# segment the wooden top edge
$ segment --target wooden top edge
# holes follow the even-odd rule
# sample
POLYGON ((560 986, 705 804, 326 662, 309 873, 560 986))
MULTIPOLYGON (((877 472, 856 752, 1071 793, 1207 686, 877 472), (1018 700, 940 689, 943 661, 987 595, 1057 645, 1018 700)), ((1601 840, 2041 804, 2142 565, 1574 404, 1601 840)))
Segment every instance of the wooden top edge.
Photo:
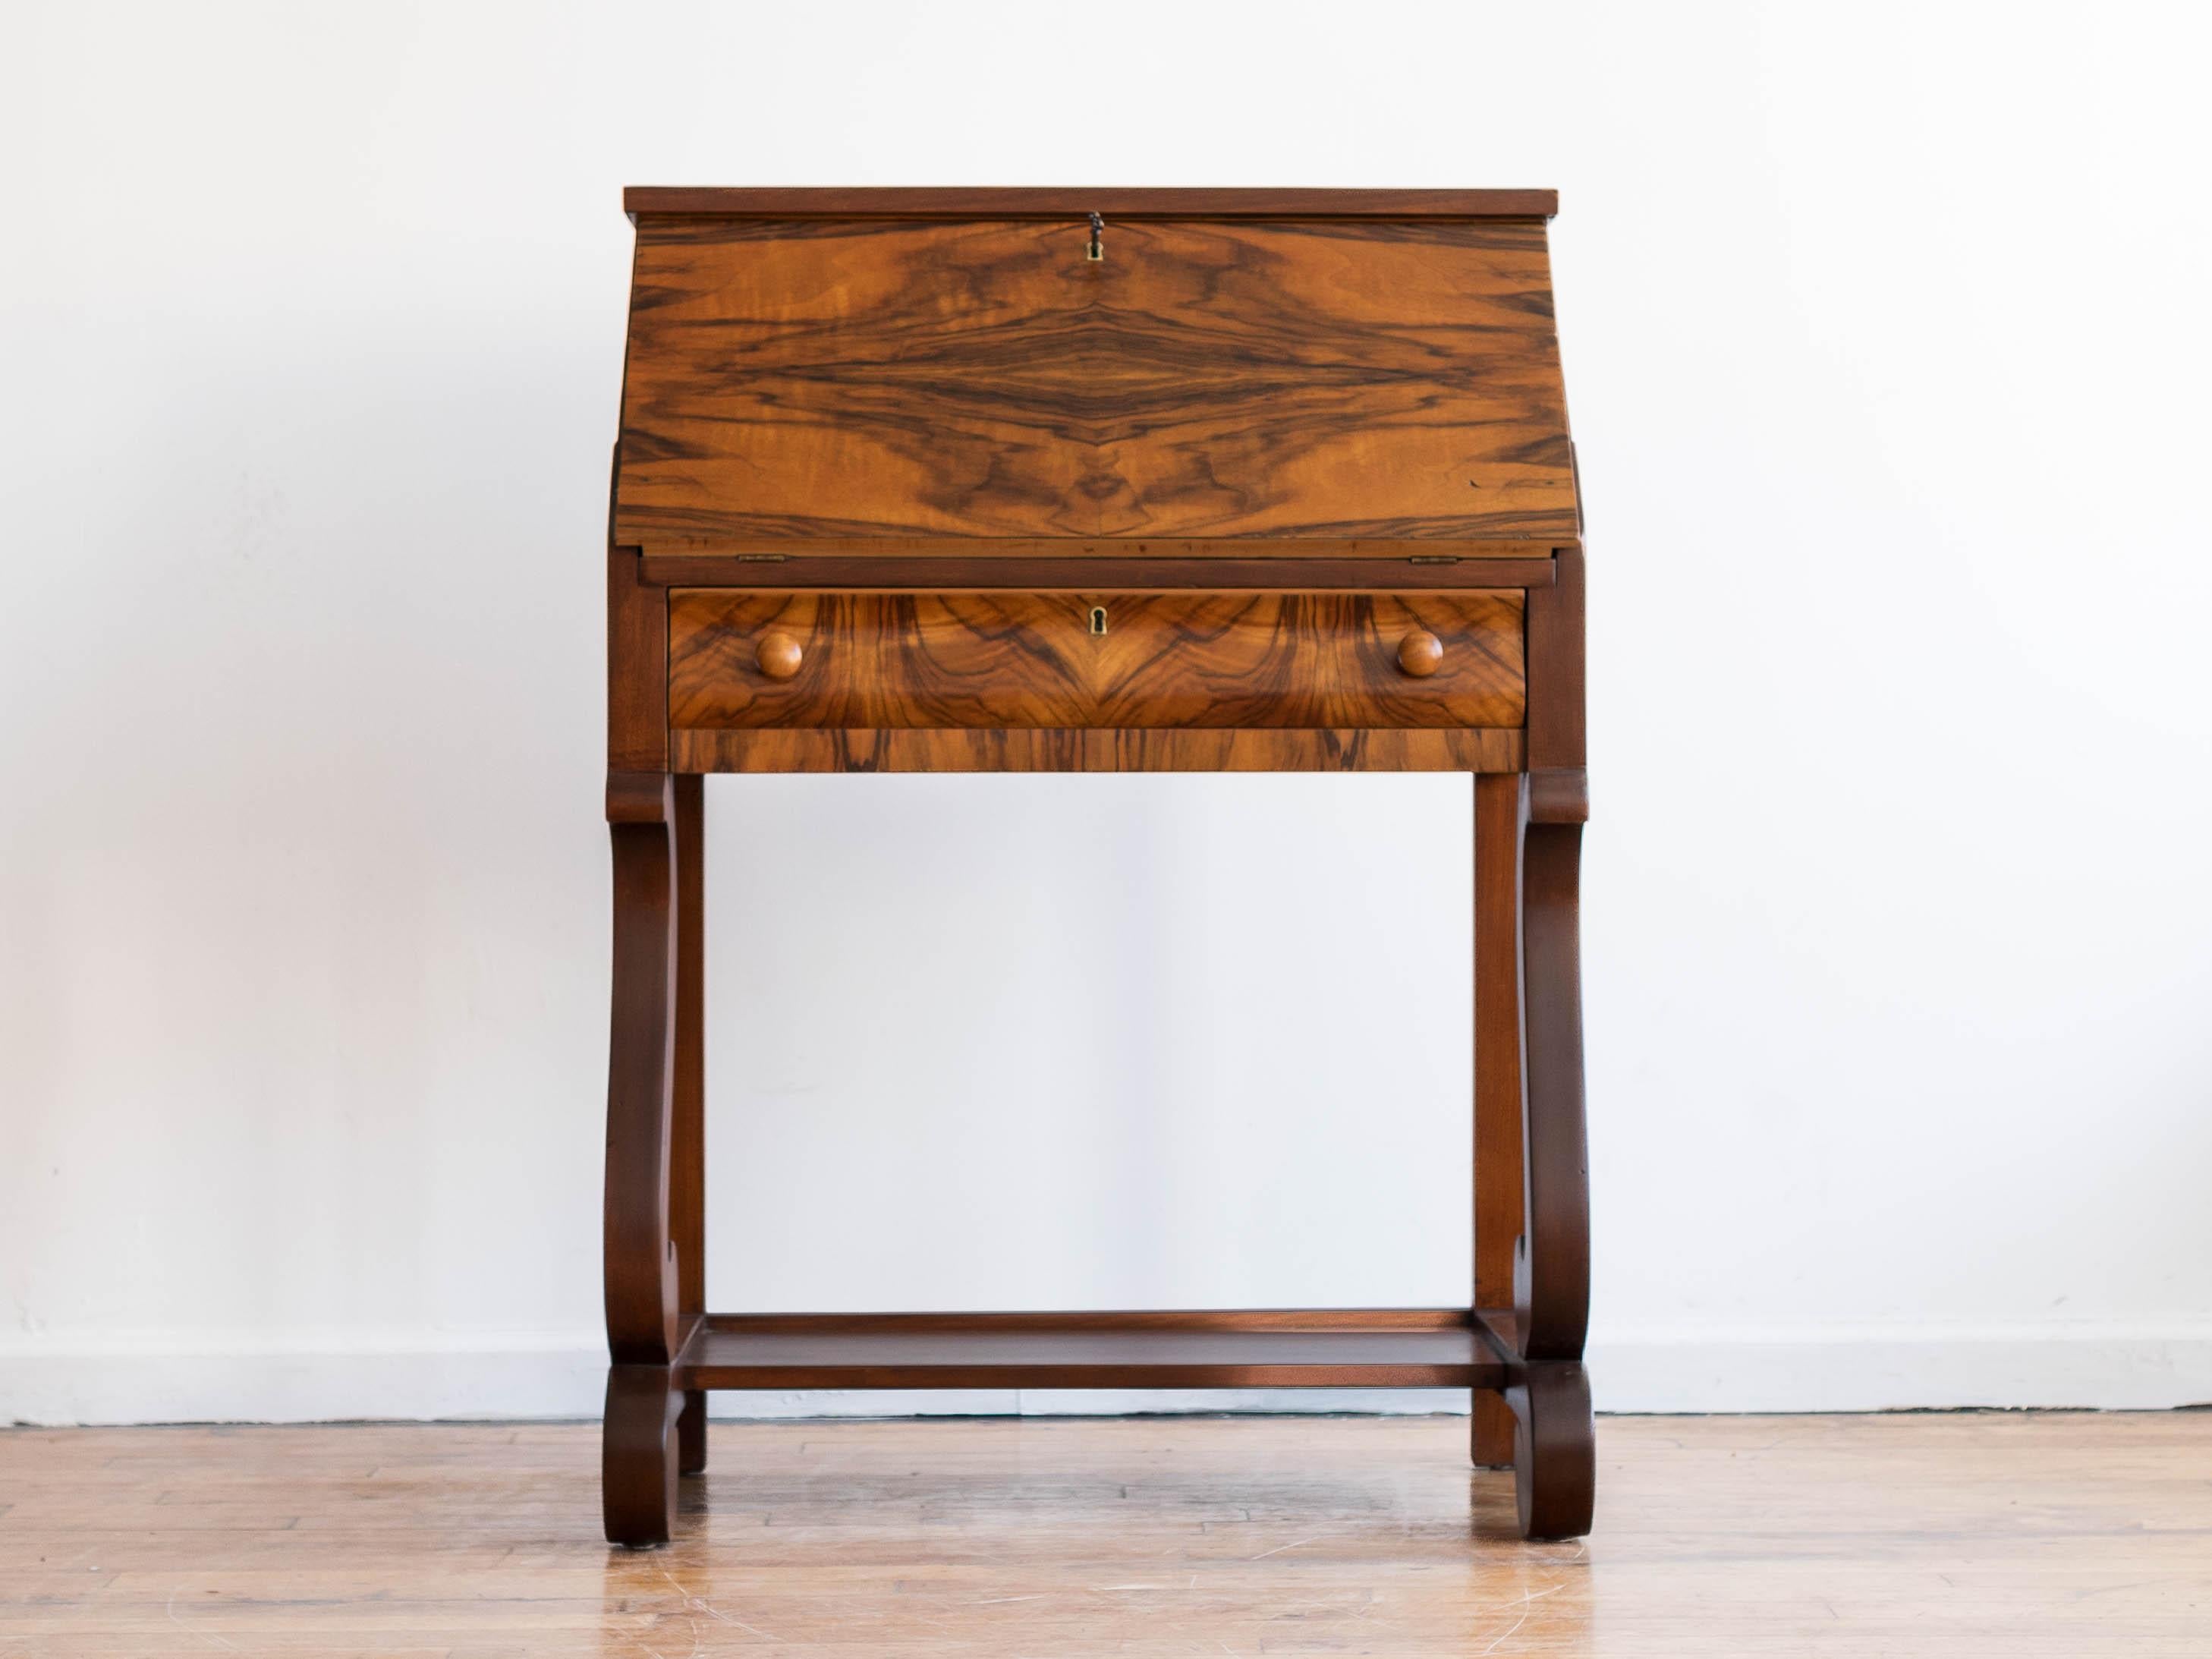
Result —
POLYGON ((1224 217, 1422 218, 1552 217, 1557 213, 1557 191, 1546 189, 1437 190, 1426 189, 913 187, 697 187, 630 186, 623 193, 626 214, 766 217, 1081 218, 1093 210, 1109 217, 1224 217))
POLYGON ((1418 538, 1391 538, 1098 537, 996 538, 945 537, 823 538, 696 539, 618 537, 617 546, 655 559, 749 560, 768 564, 799 564, 817 557, 874 557, 893 562, 984 558, 1021 560, 1042 558, 1297 562, 1349 558, 1388 562, 1418 559, 1433 562, 1551 558, 1562 549, 1580 549, 1579 538, 1550 533, 1480 540, 1418 538))

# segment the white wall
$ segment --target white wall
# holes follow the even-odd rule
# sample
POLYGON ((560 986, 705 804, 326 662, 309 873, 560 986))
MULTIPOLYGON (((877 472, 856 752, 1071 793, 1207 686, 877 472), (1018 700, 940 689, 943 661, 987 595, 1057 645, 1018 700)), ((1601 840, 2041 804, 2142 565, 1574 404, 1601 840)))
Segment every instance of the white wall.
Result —
MULTIPOLYGON (((624 182, 1557 185, 1559 307, 1590 518, 1593 823, 1586 857, 1598 1388, 1616 1409, 2212 1400, 2212 772, 2202 102, 2181 8, 1396 5, 91 5, 15 4, 0 64, 5 579, 0 623, 0 1419, 593 1412, 607 896, 599 781, 600 552, 629 250, 624 182)), ((1448 778, 726 781, 712 788, 715 1300, 730 1305, 1451 1301, 1464 1281, 1466 794, 1448 778)))

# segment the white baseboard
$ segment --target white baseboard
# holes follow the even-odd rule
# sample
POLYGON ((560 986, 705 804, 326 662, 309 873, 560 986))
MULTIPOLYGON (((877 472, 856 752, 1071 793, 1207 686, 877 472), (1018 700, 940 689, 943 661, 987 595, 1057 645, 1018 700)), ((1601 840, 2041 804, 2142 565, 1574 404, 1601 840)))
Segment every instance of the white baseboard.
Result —
MULTIPOLYGON (((606 1360, 595 1338, 569 1332, 477 1335, 333 1333, 186 1339, 150 1333, 69 1336, 15 1333, 0 1340, 0 1421, 29 1425, 594 1418, 599 1413, 606 1360)), ((2164 1408, 2212 1403, 2212 1320, 2154 1324, 1949 1327, 1752 1327, 1605 1332, 1592 1340, 1589 1358, 1598 1408, 1613 1413, 1786 1413, 1975 1407, 2164 1408)), ((1187 1411, 1408 1413, 1464 1412, 1468 1397, 1457 1390, 1273 1389, 1206 1391, 1038 1390, 716 1394, 716 1417, 771 1419, 932 1414, 1121 1414, 1187 1411)))
POLYGON ((1592 1338, 1589 1359, 1597 1408, 1613 1413, 1787 1413, 1978 1408, 2166 1409, 2212 1403, 2212 1318, 2147 1323, 2048 1322, 2033 1325, 1759 1326, 1609 1330, 1592 1338))

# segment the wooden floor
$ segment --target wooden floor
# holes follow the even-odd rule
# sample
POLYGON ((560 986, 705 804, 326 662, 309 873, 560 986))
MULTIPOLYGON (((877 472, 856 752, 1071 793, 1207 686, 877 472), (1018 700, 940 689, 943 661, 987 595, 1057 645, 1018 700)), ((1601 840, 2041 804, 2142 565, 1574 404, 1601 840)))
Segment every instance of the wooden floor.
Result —
POLYGON ((714 1425, 703 1507, 693 1481, 678 1544, 658 1553, 611 1552, 598 1536, 595 1425, 454 1425, 0 1432, 0 1655, 606 1655, 634 1659, 774 1650, 825 1656, 1329 1655, 2066 1656, 2212 1654, 2212 1413, 1601 1419, 1597 1531, 1587 1543, 1530 1547, 1512 1540, 1510 1477, 1468 1470, 1463 1419, 1303 1419, 821 1422, 714 1425))

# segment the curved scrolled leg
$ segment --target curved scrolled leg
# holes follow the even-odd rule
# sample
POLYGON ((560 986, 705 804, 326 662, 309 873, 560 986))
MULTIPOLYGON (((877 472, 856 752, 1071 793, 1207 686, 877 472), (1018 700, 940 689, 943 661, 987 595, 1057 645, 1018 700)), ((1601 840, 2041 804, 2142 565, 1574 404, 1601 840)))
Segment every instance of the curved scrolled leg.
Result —
POLYGON ((1515 1309, 1521 1355, 1529 1361, 1580 1360, 1587 1332, 1589 1279, 1589 1209, 1579 953, 1579 860, 1587 795, 1581 772, 1535 775, 1524 793, 1528 815, 1522 852, 1521 922, 1523 994, 1523 1230, 1515 1253, 1515 1309))
POLYGON ((671 1389, 678 1328, 677 1277, 671 1231, 670 1180, 677 963, 673 793, 666 775, 616 773, 609 776, 607 801, 613 856, 613 963, 604 1222, 605 1303, 611 1360, 603 1434, 603 1489, 607 1534, 613 1542, 641 1546, 667 1541, 673 1510, 677 1465, 674 1426, 684 1397, 671 1389))
POLYGON ((1513 1445, 1518 1520, 1522 1536, 1538 1541, 1577 1537, 1589 1531, 1594 1507, 1595 1457, 1593 1414, 1587 1373, 1578 1362, 1553 1362, 1531 1364, 1505 1395, 1515 1418, 1513 1445))
POLYGON ((604 1414, 602 1477, 604 1526, 609 1541, 630 1547, 647 1547, 669 1542, 677 1502, 678 1464, 676 1425, 684 1395, 671 1388, 671 1374, 665 1367, 617 1364, 610 1368, 604 1414))
POLYGON ((1586 780, 1579 769, 1531 774, 1522 791, 1523 821, 1519 910, 1522 991, 1522 1228, 1514 1262, 1514 1313, 1518 1355, 1506 1396, 1515 1419, 1513 1449, 1521 1530, 1531 1539, 1572 1538, 1589 1530, 1594 1503, 1595 1443, 1590 1390, 1582 1358, 1587 1331, 1589 1285, 1589 1229, 1579 953, 1579 867, 1582 826, 1588 815, 1586 780))

